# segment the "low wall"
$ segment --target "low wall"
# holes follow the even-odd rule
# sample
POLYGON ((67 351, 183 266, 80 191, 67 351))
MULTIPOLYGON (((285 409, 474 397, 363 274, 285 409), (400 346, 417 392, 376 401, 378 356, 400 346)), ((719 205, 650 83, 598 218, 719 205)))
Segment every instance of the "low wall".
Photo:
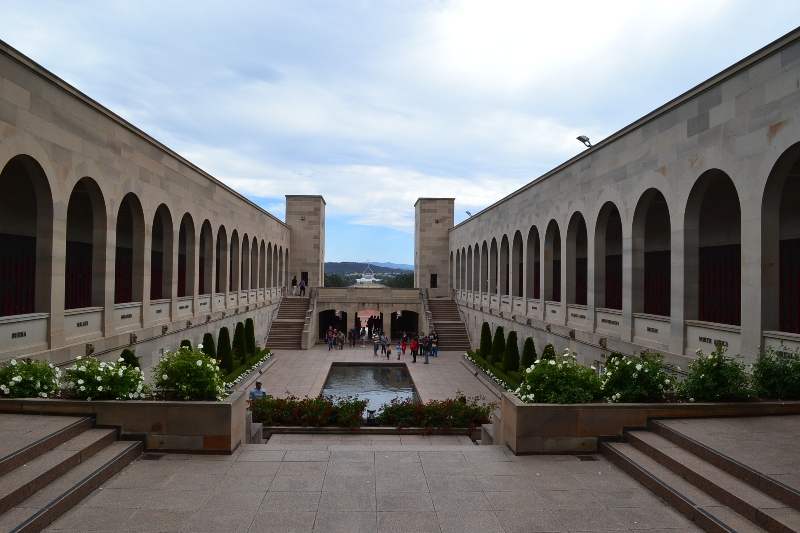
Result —
POLYGON ((686 418, 732 416, 756 416, 786 414, 800 414, 800 402, 696 403, 630 404, 614 404, 600 403, 560 405, 552 404, 527 404, 505 391, 501 398, 501 415, 493 430, 494 444, 507 445, 515 454, 576 453, 598 450, 599 441, 604 438, 621 436, 624 429, 647 426, 648 420, 662 418, 686 418))
POLYGON ((54 415, 80 415, 93 417, 98 425, 120 427, 123 439, 143 439, 147 449, 169 452, 229 454, 246 441, 244 430, 246 407, 246 394, 242 391, 233 391, 223 402, 131 401, 95 401, 44 399, 0 399, 0 412, 11 413, 37 413, 54 415))

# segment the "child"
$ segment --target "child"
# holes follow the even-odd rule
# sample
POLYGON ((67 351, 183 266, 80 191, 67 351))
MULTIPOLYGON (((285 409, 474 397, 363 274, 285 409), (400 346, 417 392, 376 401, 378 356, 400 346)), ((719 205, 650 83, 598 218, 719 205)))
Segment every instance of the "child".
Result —
POLYGON ((400 343, 396 346, 397 360, 400 360, 401 351, 402 347, 400 343))
POLYGON ((388 348, 387 353, 387 360, 389 360, 392 352, 391 353, 391 348, 388 348))

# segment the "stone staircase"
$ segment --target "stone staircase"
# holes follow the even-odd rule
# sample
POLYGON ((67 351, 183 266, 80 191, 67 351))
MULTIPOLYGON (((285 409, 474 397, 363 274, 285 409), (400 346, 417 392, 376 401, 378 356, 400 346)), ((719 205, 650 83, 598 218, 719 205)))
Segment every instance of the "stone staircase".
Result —
POLYGON ((428 308, 432 315, 432 322, 435 330, 439 336, 439 350, 448 351, 465 351, 471 349, 467 329, 461 318, 457 305, 453 299, 430 299, 428 302, 428 308))
POLYGON ((627 431, 625 443, 603 443, 603 454, 642 484, 709 533, 754 532, 787 533, 800 531, 800 490, 783 483, 756 469, 730 457, 718 449, 687 434, 679 421, 651 421, 649 430, 627 431))
POLYGON ((19 533, 39 532, 136 458, 142 451, 142 442, 121 442, 116 440, 116 430, 93 428, 93 420, 89 418, 12 414, 1 414, 0 419, 0 511, 0 531, 19 533))
POLYGON ((273 350, 277 348, 292 349, 301 349, 301 341, 306 313, 309 307, 309 297, 284 297, 280 304, 278 314, 271 327, 267 341, 267 347, 273 350))

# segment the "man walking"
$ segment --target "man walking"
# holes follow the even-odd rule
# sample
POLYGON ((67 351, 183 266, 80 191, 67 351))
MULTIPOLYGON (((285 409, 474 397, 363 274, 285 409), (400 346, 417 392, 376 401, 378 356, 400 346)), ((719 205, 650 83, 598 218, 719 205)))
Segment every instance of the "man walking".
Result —
POLYGON ((372 337, 374 350, 374 356, 377 356, 380 342, 380 337, 378 333, 377 329, 375 329, 372 337))
POLYGON ((385 332, 380 335, 381 353, 381 355, 387 355, 387 345, 388 339, 385 333, 385 332))
POLYGON ((329 327, 326 333, 326 340, 328 344, 329 348, 329 352, 332 348, 333 350, 334 335, 334 331, 331 325, 329 327))
POLYGON ((296 295, 297 285, 297 281, 296 276, 294 276, 291 282, 292 288, 292 296, 294 296, 296 295))
POLYGON ((255 401, 267 396, 266 392, 262 387, 262 382, 259 378, 255 383, 255 388, 251 389, 249 396, 249 401, 255 401))
POLYGON ((304 279, 300 281, 300 292, 299 296, 302 297, 305 295, 305 291, 306 283, 304 279))

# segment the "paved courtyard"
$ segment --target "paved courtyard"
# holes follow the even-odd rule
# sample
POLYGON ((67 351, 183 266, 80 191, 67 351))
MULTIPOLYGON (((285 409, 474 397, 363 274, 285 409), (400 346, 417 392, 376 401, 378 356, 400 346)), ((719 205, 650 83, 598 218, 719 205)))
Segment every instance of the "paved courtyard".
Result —
MULTIPOLYGON (((388 362, 386 357, 374 357, 371 342, 364 349, 359 346, 352 348, 345 346, 344 350, 328 350, 327 345, 318 345, 311 350, 291 350, 279 349, 275 351, 276 361, 262 377, 264 387, 272 395, 282 397, 287 395, 287 391, 296 396, 318 396, 322 390, 331 364, 339 361, 378 363, 397 362, 395 353, 388 362)), ((433 399, 453 398, 459 390, 467 396, 485 396, 488 401, 497 401, 497 397, 461 364, 463 352, 440 351, 439 357, 430 357, 428 366, 421 362, 425 359, 419 356, 415 365, 408 353, 399 361, 406 363, 412 378, 423 402, 433 399)))
POLYGON ((295 532, 425 532, 448 533, 627 531, 700 531, 696 526, 599 455, 597 461, 581 461, 573 456, 515 457, 495 446, 387 445, 364 446, 284 444, 246 445, 230 457, 169 455, 159 460, 137 460, 45 530, 52 532, 77 532, 82 531, 290 533, 295 532))

